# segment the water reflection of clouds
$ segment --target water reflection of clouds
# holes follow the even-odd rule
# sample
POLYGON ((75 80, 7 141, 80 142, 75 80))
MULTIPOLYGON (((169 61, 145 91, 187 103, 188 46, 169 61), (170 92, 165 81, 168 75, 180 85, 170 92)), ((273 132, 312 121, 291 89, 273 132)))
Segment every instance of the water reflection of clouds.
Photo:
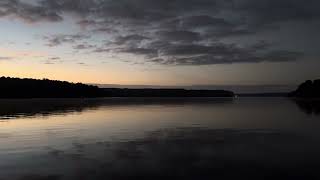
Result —
POLYGON ((197 128, 178 128, 174 129, 163 129, 146 133, 144 137, 135 140, 114 142, 99 142, 88 144, 75 144, 71 150, 61 151, 56 149, 49 151, 49 154, 63 162, 70 164, 76 164, 77 172, 71 176, 75 177, 83 177, 83 179, 126 179, 130 178, 149 179, 177 178, 190 179, 196 179, 200 177, 205 179, 220 178, 218 179, 241 178, 264 178, 262 177, 278 178, 311 177, 318 176, 316 172, 319 156, 316 155, 318 149, 309 145, 310 141, 296 135, 275 130, 265 130, 261 129, 255 130, 222 129, 218 130, 197 128))
MULTIPOLYGON (((74 179, 160 179, 222 179, 249 178, 260 179, 267 176, 273 179, 288 179, 298 177, 309 178, 318 177, 317 168, 320 163, 318 140, 287 127, 300 127, 304 130, 305 121, 300 118, 310 118, 299 111, 292 102, 286 99, 270 99, 266 100, 256 99, 176 99, 106 98, 108 99, 38 100, 18 100, 4 103, 0 102, 0 115, 5 116, 38 117, 44 114, 48 117, 48 121, 42 121, 43 118, 23 119, 16 121, 7 120, 8 124, 3 124, 2 133, 10 132, 14 137, 3 135, 1 152, 11 154, 1 157, 2 163, 1 170, 7 167, 7 171, 0 171, 0 178, 5 177, 2 173, 10 174, 7 179, 55 180, 74 179), (18 158, 11 156, 13 151, 20 152, 18 158), (7 163, 13 162, 12 168, 8 168, 7 163), (75 116, 69 114, 75 112, 81 112, 75 116), (4 157, 13 159, 11 161, 2 159, 4 157), (50 117, 60 113, 59 117, 50 117), (15 177, 9 176, 17 172, 15 177), (259 125, 249 126, 255 123, 259 125)), ((310 123, 312 127, 317 127, 315 123, 310 123)))

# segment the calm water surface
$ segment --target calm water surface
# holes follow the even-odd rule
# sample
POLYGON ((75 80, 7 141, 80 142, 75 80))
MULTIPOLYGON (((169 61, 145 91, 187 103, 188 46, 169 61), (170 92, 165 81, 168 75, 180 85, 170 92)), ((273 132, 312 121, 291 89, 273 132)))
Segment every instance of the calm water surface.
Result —
POLYGON ((209 98, 182 99, 132 98, 105 98, 107 99, 37 100, 0 100, 0 180, 23 179, 124 179, 134 178, 147 179, 165 179, 169 178, 186 179, 207 179, 218 178, 223 179, 244 177, 249 178, 279 178, 283 179, 306 178, 319 178, 318 168, 320 164, 320 118, 318 109, 304 103, 298 103, 286 98, 241 98, 237 99, 209 98))

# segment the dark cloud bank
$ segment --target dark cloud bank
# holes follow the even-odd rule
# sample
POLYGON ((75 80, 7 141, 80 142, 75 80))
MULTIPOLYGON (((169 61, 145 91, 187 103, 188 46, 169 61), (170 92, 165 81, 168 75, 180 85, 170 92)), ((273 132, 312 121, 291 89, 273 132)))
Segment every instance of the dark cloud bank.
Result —
POLYGON ((302 22, 306 23, 319 20, 320 16, 320 1, 316 0, 303 1, 299 0, 179 0, 57 0, 42 0, 37 3, 31 3, 26 0, 1 0, 0 5, 0 17, 14 17, 30 23, 41 22, 60 22, 67 16, 71 15, 77 24, 84 29, 91 35, 99 33, 108 36, 106 44, 102 45, 82 43, 81 40, 90 38, 90 35, 57 35, 43 38, 48 41, 48 46, 56 46, 66 43, 74 43, 73 48, 79 50, 91 50, 95 53, 101 53, 110 52, 143 56, 147 62, 170 65, 199 65, 263 62, 275 62, 294 61, 305 54, 296 50, 275 48, 273 44, 257 37, 249 43, 242 43, 235 41, 228 41, 229 39, 249 36, 253 36, 262 31, 271 31, 289 22, 297 23, 302 22))

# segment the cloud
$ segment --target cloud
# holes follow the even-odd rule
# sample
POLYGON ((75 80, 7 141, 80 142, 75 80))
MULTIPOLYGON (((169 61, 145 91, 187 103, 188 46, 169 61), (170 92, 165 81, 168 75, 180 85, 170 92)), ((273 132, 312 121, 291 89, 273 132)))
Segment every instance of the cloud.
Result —
POLYGON ((149 48, 133 47, 126 47, 122 49, 118 49, 118 52, 133 54, 137 55, 141 55, 145 56, 149 58, 152 57, 156 57, 158 52, 158 50, 149 48))
POLYGON ((176 20, 180 22, 182 27, 217 26, 232 26, 234 21, 241 19, 245 19, 249 24, 254 23, 247 21, 252 21, 262 23, 269 23, 292 20, 310 20, 320 18, 320 13, 318 10, 320 3, 318 0, 309 0, 306 2, 299 0, 225 0, 164 0, 160 1, 154 0, 136 0, 134 1, 126 0, 39 0, 39 4, 31 3, 26 3, 20 0, 1 0, 0 5, 1 9, 0 14, 2 16, 12 15, 31 22, 40 21, 61 21, 64 13, 77 15, 83 18, 78 24, 87 26, 95 24, 97 19, 102 21, 110 20, 119 22, 130 21, 142 21, 152 23, 159 22, 165 20, 176 20), (240 18, 233 18, 236 16, 240 18))
POLYGON ((160 63, 164 64, 175 65, 203 65, 222 64, 245 63, 271 62, 284 62, 296 60, 298 56, 296 56, 301 54, 294 52, 281 51, 279 52, 268 52, 264 54, 260 55, 255 54, 250 52, 251 51, 242 51, 240 52, 234 52, 231 54, 208 54, 189 56, 181 56, 183 57, 176 56, 173 58, 164 59, 160 63), (277 53, 281 53, 281 56, 272 56, 277 53))
POLYGON ((131 34, 133 35, 121 36, 117 37, 114 42, 117 45, 121 45, 135 43, 140 43, 141 41, 149 39, 149 38, 142 35, 136 34, 131 34))
POLYGON ((22 2, 18 0, 2 0, 0 3, 0 17, 5 17, 9 16, 10 17, 14 17, 25 21, 26 22, 32 23, 42 21, 55 22, 62 21, 63 19, 58 13, 58 12, 45 8, 39 5, 35 5, 22 2))
POLYGON ((181 30, 179 31, 161 31, 157 33, 158 36, 161 40, 166 41, 170 41, 185 42, 185 43, 198 41, 201 40, 201 35, 199 33, 195 32, 181 30))
POLYGON ((84 18, 78 24, 85 25, 97 24, 93 19, 98 19, 105 20, 110 19, 118 21, 125 20, 132 20, 152 22, 171 19, 178 19, 183 26, 228 26, 232 25, 222 14, 226 12, 234 12, 233 15, 244 16, 240 18, 253 18, 265 23, 272 21, 301 20, 307 20, 319 18, 320 14, 318 8, 320 3, 316 0, 309 0, 307 3, 300 0, 263 0, 259 1, 251 0, 177 0, 174 1, 170 0, 155 1, 157 0, 137 0, 133 1, 127 0, 80 0, 76 1, 72 0, 42 0, 37 4, 26 3, 19 0, 2 0, 0 4, 2 16, 14 15, 26 20, 37 21, 45 20, 52 21, 61 21, 63 13, 72 13, 84 18), (85 18, 92 18, 91 21, 85 18))
POLYGON ((84 19, 82 20, 77 22, 77 24, 81 26, 83 28, 85 28, 96 25, 97 23, 97 22, 93 20, 88 20, 84 19))
POLYGON ((103 48, 99 47, 93 50, 94 53, 107 53, 112 52, 112 49, 108 48, 103 48))
POLYGON ((42 63, 49 65, 55 64, 62 63, 64 62, 60 57, 54 56, 55 57, 50 57, 42 63))
POLYGON ((84 44, 79 44, 72 47, 77 50, 82 50, 91 49, 97 47, 94 45, 88 44, 86 43, 82 43, 84 44))
POLYGON ((77 1, 71 0, 42 0, 38 6, 32 5, 28 5, 19 1, 12 1, 17 4, 21 4, 21 7, 27 6, 24 9, 41 7, 42 11, 38 12, 36 10, 32 11, 32 15, 39 17, 48 17, 48 14, 42 12, 49 12, 62 17, 62 13, 72 13, 84 18, 79 24, 86 25, 97 25, 96 19, 102 21, 112 21, 118 23, 126 23, 135 21, 135 25, 140 22, 149 23, 148 25, 155 23, 160 23, 164 21, 176 20, 176 22, 180 23, 180 27, 187 27, 191 28, 203 26, 228 27, 234 26, 234 22, 240 23, 239 21, 249 24, 257 23, 261 24, 272 23, 281 21, 296 20, 305 20, 318 19, 320 15, 318 8, 320 4, 318 0, 309 0, 307 3, 300 0, 263 0, 259 1, 253 0, 177 0, 174 1, 170 0, 155 1, 157 0, 137 0, 133 1, 127 0, 81 0, 77 1))
POLYGON ((281 27, 288 22, 298 23, 302 22, 306 23, 320 19, 320 0, 310 0, 306 2, 299 0, 181 0, 82 0, 40 0, 39 3, 30 4, 17 0, 1 0, 0 5, 0 17, 14 16, 27 22, 55 22, 63 20, 63 17, 70 15, 81 28, 91 30, 85 35, 74 34, 48 36, 44 38, 50 47, 58 46, 67 43, 72 44, 74 49, 79 50, 93 49, 94 53, 106 53, 115 52, 143 56, 146 61, 163 64, 188 65, 200 65, 249 62, 279 62, 296 60, 304 54, 293 49, 274 50, 279 48, 267 39, 262 44, 258 37, 259 32, 272 31, 271 27, 281 27), (109 42, 102 47, 98 44, 86 44, 80 41, 90 38, 90 33, 93 37, 97 33, 106 33, 105 39, 109 42), (252 40, 250 47, 239 41, 232 41, 232 38, 236 39, 247 36, 258 36, 252 40))
POLYGON ((258 1, 252 0, 243 0, 241 1, 234 1, 234 5, 239 13, 246 16, 250 21, 259 25, 263 25, 273 23, 283 22, 290 21, 308 21, 318 19, 320 18, 320 13, 318 10, 320 6, 320 2, 317 0, 308 0, 307 2, 299 0, 262 0, 258 1))
POLYGON ((66 43, 73 43, 86 39, 90 38, 90 36, 88 35, 77 34, 73 35, 67 35, 59 34, 61 35, 45 36, 44 35, 43 39, 48 41, 47 46, 52 47, 60 45, 66 43))
POLYGON ((77 64, 83 66, 88 66, 88 64, 82 62, 78 62, 77 64))
POLYGON ((62 58, 58 57, 52 57, 48 59, 52 60, 60 60, 62 58))
POLYGON ((14 59, 11 57, 1 57, 0 55, 0 61, 4 61, 14 59))
POLYGON ((235 25, 227 21, 226 19, 218 17, 213 17, 209 15, 197 15, 195 16, 188 16, 182 17, 172 20, 168 23, 167 24, 168 26, 171 22, 171 26, 173 26, 177 29, 188 29, 207 28, 231 28, 235 27, 235 25))
POLYGON ((280 62, 295 61, 304 54, 300 52, 281 50, 276 51, 269 49, 268 45, 265 45, 260 42, 257 44, 250 47, 240 47, 234 44, 229 44, 219 43, 208 45, 203 45, 189 44, 185 45, 177 44, 171 44, 163 42, 146 45, 150 48, 127 48, 120 51, 123 52, 130 53, 138 55, 143 55, 147 56, 148 62, 167 65, 204 65, 221 64, 244 63, 272 62, 280 62))

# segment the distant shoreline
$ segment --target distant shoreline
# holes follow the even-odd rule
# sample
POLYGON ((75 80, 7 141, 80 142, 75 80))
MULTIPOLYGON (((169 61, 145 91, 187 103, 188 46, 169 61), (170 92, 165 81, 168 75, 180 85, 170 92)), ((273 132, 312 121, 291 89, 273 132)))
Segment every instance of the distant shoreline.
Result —
POLYGON ((288 97, 289 92, 281 92, 277 93, 241 93, 235 94, 239 97, 288 97))
POLYGON ((100 88, 97 86, 78 83, 73 83, 62 81, 44 79, 40 80, 36 79, 25 79, 6 77, 0 77, 0 99, 22 99, 57 98, 61 99, 66 98, 68 99, 73 98, 93 98, 116 97, 138 97, 145 98, 149 97, 166 98, 177 98, 216 97, 214 98, 223 97, 284 97, 304 99, 319 99, 319 88, 320 80, 311 81, 307 81, 299 86, 297 90, 292 92, 278 92, 246 93, 236 93, 226 90, 187 89, 171 88, 100 88))
POLYGON ((232 91, 218 90, 197 90, 175 89, 132 89, 110 88, 100 88, 96 86, 79 83, 72 83, 64 81, 56 81, 45 79, 41 80, 33 79, 25 79, 5 77, 0 77, 0 99, 20 99, 43 98, 88 98, 111 97, 181 97, 185 98, 198 97, 234 97, 235 95, 232 91))

